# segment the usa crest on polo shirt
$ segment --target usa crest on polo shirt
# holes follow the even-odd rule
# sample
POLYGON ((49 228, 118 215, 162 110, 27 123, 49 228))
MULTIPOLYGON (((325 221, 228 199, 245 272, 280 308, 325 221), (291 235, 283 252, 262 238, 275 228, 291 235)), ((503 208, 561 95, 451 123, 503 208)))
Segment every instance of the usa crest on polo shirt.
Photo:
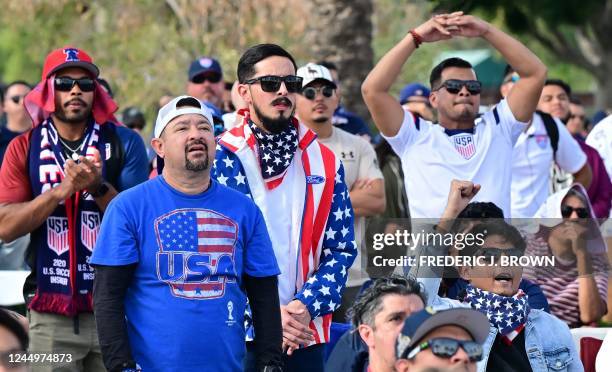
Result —
POLYGON ((472 158, 475 153, 475 144, 474 139, 472 134, 468 133, 465 133, 452 136, 453 143, 455 148, 463 158, 464 157, 466 160, 472 158))

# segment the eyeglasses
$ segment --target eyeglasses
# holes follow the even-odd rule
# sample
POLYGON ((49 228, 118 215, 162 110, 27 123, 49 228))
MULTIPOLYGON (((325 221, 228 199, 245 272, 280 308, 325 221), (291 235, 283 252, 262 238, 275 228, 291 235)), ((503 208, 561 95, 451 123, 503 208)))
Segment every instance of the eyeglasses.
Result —
POLYGON ((511 257, 520 257, 524 255, 524 250, 517 248, 504 248, 488 247, 486 248, 481 248, 476 251, 475 256, 482 256, 488 260, 492 258, 496 261, 503 255, 511 257))
POLYGON ((568 218, 573 214, 571 213, 575 211, 578 217, 581 218, 586 218, 590 217, 588 209, 584 207, 574 208, 568 205, 562 205, 561 208, 561 213, 562 217, 567 218, 568 218))
POLYGON ((465 85, 469 93, 475 95, 480 94, 482 86, 481 82, 476 80, 466 80, 450 79, 443 82, 438 88, 433 90, 435 91, 439 90, 444 87, 449 93, 454 94, 458 94, 465 85))
POLYGON ((24 95, 15 95, 10 97, 11 101, 15 103, 15 104, 19 104, 19 102, 26 96, 24 95))
POLYGON ((303 79, 301 77, 292 75, 284 76, 285 77, 269 75, 267 76, 263 76, 251 79, 244 82, 247 84, 255 84, 259 81, 261 88, 264 92, 277 92, 280 88, 282 82, 284 82, 287 90, 290 93, 299 93, 302 87, 302 83, 303 79))
POLYGON ((201 84, 205 82, 206 81, 208 81, 212 83, 217 83, 222 80, 222 76, 219 74, 208 74, 204 73, 196 76, 192 79, 191 78, 191 82, 197 84, 201 84))
POLYGON ((332 97, 332 96, 334 92, 334 88, 330 86, 322 86, 317 88, 313 87, 309 87, 303 88, 301 94, 306 98, 310 100, 314 100, 316 97, 316 95, 319 91, 324 97, 328 98, 332 97))
POLYGON ((421 343, 409 352, 406 358, 408 359, 412 359, 420 352, 429 348, 430 348, 433 354, 439 357, 448 359, 455 355, 460 346, 468 356, 471 362, 477 362, 481 360, 483 356, 483 348, 479 343, 472 341, 458 340, 450 338, 434 338, 421 343))
POLYGON ((85 78, 75 79, 68 77, 57 77, 54 82, 56 90, 60 91, 67 92, 71 91, 75 84, 79 84, 78 85, 81 91, 86 92, 92 92, 95 88, 95 84, 93 79, 89 78, 85 78))

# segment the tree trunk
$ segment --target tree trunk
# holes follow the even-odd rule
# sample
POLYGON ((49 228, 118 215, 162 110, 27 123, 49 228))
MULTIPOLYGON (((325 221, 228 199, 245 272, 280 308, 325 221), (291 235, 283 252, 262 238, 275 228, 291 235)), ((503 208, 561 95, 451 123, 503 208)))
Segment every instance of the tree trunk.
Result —
POLYGON ((361 97, 361 84, 373 66, 372 31, 372 23, 373 7, 372 0, 310 0, 309 24, 305 37, 307 45, 311 45, 312 61, 327 60, 337 65, 342 86, 342 103, 350 110, 355 112, 368 122, 371 122, 369 113, 361 97))

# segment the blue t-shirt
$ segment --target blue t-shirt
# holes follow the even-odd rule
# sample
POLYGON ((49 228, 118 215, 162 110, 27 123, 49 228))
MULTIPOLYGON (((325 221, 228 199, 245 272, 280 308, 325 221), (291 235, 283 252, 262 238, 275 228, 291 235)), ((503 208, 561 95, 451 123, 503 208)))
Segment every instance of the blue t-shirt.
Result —
POLYGON ((138 263, 125 299, 125 306, 129 339, 134 358, 144 371, 241 371, 245 347, 244 314, 247 299, 242 284, 242 274, 258 277, 274 276, 280 274, 261 211, 247 196, 212 181, 210 188, 198 195, 186 195, 170 187, 161 175, 118 195, 110 204, 105 214, 97 242, 91 258, 93 264, 116 266, 138 263))

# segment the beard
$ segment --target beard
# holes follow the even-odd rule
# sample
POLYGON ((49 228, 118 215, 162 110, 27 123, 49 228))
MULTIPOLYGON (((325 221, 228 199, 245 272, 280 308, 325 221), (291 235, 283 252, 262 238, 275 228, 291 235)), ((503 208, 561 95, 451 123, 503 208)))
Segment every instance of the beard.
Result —
POLYGON ((260 120, 265 130, 271 133, 276 134, 282 133, 285 130, 291 125, 291 118, 293 117, 295 110, 295 106, 286 98, 282 97, 272 101, 272 105, 276 102, 284 101, 287 105, 291 107, 291 112, 288 117, 283 117, 281 113, 278 118, 273 118, 266 115, 262 113, 257 104, 253 103, 253 107, 255 112, 257 116, 260 120))
POLYGON ((186 170, 195 172, 199 172, 204 171, 208 169, 210 165, 208 153, 208 146, 202 141, 195 141, 185 147, 185 160, 186 170), (188 154, 190 149, 194 145, 200 145, 204 147, 205 155, 203 159, 199 159, 195 161, 193 161, 188 158, 188 154))
POLYGON ((66 123, 73 124, 79 124, 85 121, 91 116, 92 110, 91 106, 89 106, 82 100, 78 98, 75 98, 65 103, 58 109, 54 113, 57 118, 66 123), (77 101, 83 105, 83 107, 80 111, 76 112, 71 111, 65 108, 73 101, 77 101))

